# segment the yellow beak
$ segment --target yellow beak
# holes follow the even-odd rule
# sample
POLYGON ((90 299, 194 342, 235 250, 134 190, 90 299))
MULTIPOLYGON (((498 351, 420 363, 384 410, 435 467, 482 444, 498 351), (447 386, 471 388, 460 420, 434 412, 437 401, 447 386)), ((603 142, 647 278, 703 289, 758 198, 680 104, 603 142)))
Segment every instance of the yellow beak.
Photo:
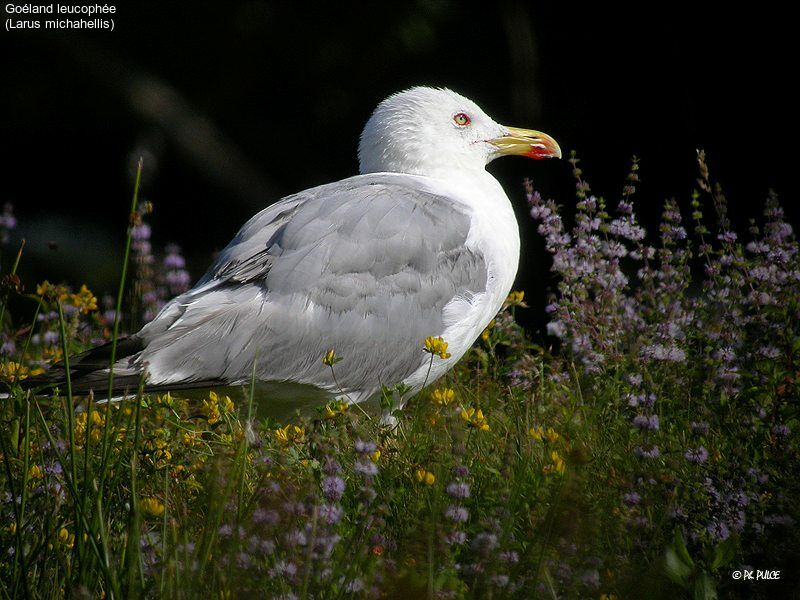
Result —
POLYGON ((487 142, 496 147, 496 155, 520 155, 535 159, 552 158, 561 158, 562 154, 559 145, 551 136, 539 131, 510 127, 506 127, 508 135, 489 140, 487 142))

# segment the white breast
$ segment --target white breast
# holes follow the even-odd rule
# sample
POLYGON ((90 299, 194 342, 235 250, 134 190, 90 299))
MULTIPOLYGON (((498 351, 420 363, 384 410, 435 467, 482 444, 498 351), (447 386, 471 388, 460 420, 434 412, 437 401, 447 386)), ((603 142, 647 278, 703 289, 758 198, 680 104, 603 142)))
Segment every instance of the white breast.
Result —
POLYGON ((456 183, 442 181, 432 187, 432 191, 446 195, 465 206, 472 219, 466 246, 480 253, 486 262, 488 270, 486 291, 470 299, 456 298, 445 306, 444 313, 445 328, 441 335, 447 343, 451 357, 445 360, 435 357, 432 366, 428 360, 414 373, 403 382, 415 391, 439 378, 462 357, 498 312, 512 287, 519 263, 520 243, 518 225, 510 202, 499 183, 487 172, 483 171, 466 179, 462 178, 456 183))

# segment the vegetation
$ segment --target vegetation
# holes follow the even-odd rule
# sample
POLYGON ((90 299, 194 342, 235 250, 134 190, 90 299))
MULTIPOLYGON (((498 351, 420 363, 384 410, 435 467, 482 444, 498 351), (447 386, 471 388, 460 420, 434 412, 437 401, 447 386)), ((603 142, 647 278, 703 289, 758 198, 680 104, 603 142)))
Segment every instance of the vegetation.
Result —
MULTIPOLYGON (((686 220, 675 200, 666 202, 658 241, 649 241, 633 210, 639 163, 635 162, 615 210, 592 194, 573 156, 578 199, 573 228, 566 227, 559 207, 526 184, 526 196, 552 259, 557 284, 547 309, 552 348, 533 344, 515 322, 514 312, 527 309, 522 292, 513 292, 500 313, 456 370, 407 403, 394 429, 380 426, 378 409, 335 402, 282 424, 264 416, 251 389, 229 395, 211 392, 200 398, 140 394, 136 400, 109 404, 72 396, 70 386, 38 393, 23 391, 22 381, 90 345, 117 338, 121 325, 149 320, 167 296, 184 290, 190 281, 178 248, 171 246, 162 262, 153 258, 146 207, 134 200, 127 244, 133 269, 130 287, 124 270, 117 299, 98 300, 88 289, 42 283, 26 294, 19 276, 24 250, 8 253, 16 224, 9 206, 0 221, 4 253, 0 376, 9 395, 0 403, 0 596, 5 597, 241 597, 312 598, 369 597, 495 598, 768 597, 792 590, 789 566, 797 562, 797 400, 800 393, 800 261, 797 242, 775 197, 768 197, 762 223, 752 223, 746 242, 730 229, 723 192, 711 185, 702 152, 698 185, 686 220), (24 299, 35 318, 26 324, 5 308, 24 299), (757 570, 781 571, 778 581, 755 580, 757 570), (754 573, 751 582, 732 579, 733 571, 754 573)), ((447 357, 447 343, 433 333, 420 343, 420 354, 435 362, 447 357)), ((347 368, 347 358, 332 351, 319 358, 334 371, 347 368)), ((393 405, 406 390, 385 390, 382 405, 393 405)))

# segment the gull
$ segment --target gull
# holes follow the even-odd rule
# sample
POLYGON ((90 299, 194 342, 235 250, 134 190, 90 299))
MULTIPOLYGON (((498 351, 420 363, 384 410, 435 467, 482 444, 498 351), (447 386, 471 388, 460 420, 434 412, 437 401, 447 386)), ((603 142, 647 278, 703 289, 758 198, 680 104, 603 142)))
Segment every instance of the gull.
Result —
MULTIPOLYGON (((339 398, 351 403, 363 402, 402 384, 411 396, 452 368, 499 311, 512 286, 518 266, 521 240, 512 206, 500 184, 485 168, 489 162, 503 155, 519 155, 537 159, 562 156, 557 141, 542 132, 499 125, 474 102, 446 88, 415 87, 387 97, 377 107, 363 128, 358 149, 359 175, 286 196, 250 218, 193 288, 173 299, 140 331, 118 342, 113 394, 135 393, 142 381, 146 392, 245 385, 255 380, 261 402, 290 405, 339 398), (435 356, 424 351, 425 338, 439 338, 448 345, 435 356)), ((70 364, 73 393, 108 393, 110 346, 105 345, 73 358, 70 364)), ((63 370, 49 381, 65 377, 63 370)))

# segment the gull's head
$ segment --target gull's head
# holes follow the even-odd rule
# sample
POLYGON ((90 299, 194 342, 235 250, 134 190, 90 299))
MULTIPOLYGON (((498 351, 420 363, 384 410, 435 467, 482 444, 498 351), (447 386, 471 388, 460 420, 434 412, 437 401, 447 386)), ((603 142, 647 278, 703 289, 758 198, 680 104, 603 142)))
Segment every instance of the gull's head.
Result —
POLYGON ((561 150, 553 138, 541 132, 505 126, 497 123, 472 101, 448 89, 416 87, 390 96, 380 103, 368 121, 361 135, 359 146, 360 173, 395 172, 440 177, 472 170, 483 170, 490 161, 502 155, 521 155, 536 159, 555 157, 561 158, 561 150))

